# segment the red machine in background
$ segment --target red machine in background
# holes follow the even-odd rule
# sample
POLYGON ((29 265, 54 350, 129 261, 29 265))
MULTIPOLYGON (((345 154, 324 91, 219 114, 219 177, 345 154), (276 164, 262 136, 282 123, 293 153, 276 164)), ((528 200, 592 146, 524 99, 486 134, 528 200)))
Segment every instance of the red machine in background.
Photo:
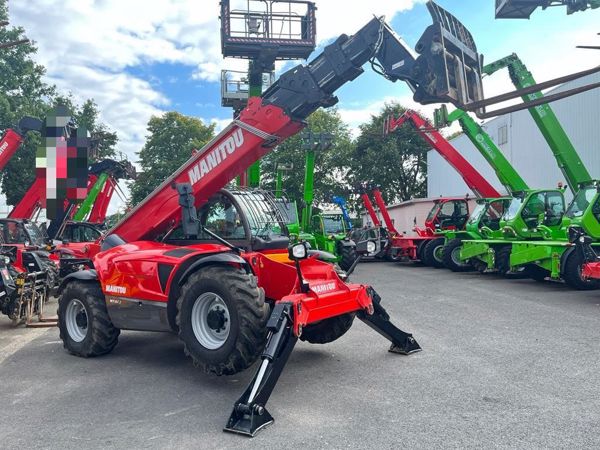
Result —
MULTIPOLYGON (((469 214, 467 198, 440 198, 434 200, 434 205, 427 217, 423 228, 415 227, 416 236, 406 236, 395 229, 379 190, 375 189, 373 193, 378 206, 391 236, 388 253, 390 259, 395 260, 407 259, 418 260, 427 265, 437 266, 435 252, 440 251, 444 247, 437 239, 436 231, 443 230, 462 229, 466 224, 469 214)), ((391 133, 408 121, 422 138, 448 162, 461 176, 469 188, 480 198, 490 198, 501 197, 500 193, 425 119, 416 112, 408 109, 397 119, 390 117, 384 122, 384 134, 391 133)))
POLYGON ((31 117, 24 117, 19 121, 18 130, 10 129, 6 130, 0 142, 0 170, 4 169, 4 168, 24 141, 24 135, 29 131, 39 131, 42 126, 41 120, 31 117))

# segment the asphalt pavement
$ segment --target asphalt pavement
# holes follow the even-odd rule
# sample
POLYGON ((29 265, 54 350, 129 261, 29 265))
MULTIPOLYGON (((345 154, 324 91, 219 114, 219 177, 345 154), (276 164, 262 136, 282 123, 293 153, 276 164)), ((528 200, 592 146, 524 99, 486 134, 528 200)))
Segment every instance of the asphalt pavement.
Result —
POLYGON ((66 354, 56 329, 13 329, 4 315, 0 320, 0 431, 0 448, 120 449, 337 448, 600 448, 600 292, 577 292, 557 283, 504 279, 472 273, 455 274, 414 264, 360 263, 352 281, 373 284, 396 325, 415 336, 424 351, 406 357, 386 352, 389 343, 357 319, 351 330, 336 342, 325 345, 298 343, 267 406, 276 422, 252 439, 221 432, 233 405, 253 375, 255 368, 232 377, 207 376, 192 366, 176 336, 156 333, 123 332, 114 351, 104 357, 84 359, 66 354))

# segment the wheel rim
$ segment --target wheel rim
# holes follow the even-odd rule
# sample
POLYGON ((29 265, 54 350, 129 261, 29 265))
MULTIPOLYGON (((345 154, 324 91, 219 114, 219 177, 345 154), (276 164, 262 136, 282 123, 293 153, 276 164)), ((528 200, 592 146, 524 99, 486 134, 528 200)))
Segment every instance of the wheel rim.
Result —
POLYGON ((207 292, 197 298, 192 308, 191 319, 192 328, 195 336, 199 343, 204 347, 210 350, 215 350, 221 347, 226 341, 230 332, 230 315, 226 304, 220 296, 211 292, 207 292))
POLYGON ((72 299, 66 309, 65 320, 67 331, 72 340, 76 342, 82 342, 87 335, 88 329, 88 319, 87 312, 82 302, 77 299, 72 299))
POLYGON ((443 254, 443 245, 437 245, 433 252, 433 256, 436 261, 436 262, 440 263, 442 262, 443 254))
POLYGON ((460 253, 461 247, 457 247, 452 250, 451 254, 451 258, 454 263, 458 266, 465 266, 468 264, 463 263, 460 259, 460 253))

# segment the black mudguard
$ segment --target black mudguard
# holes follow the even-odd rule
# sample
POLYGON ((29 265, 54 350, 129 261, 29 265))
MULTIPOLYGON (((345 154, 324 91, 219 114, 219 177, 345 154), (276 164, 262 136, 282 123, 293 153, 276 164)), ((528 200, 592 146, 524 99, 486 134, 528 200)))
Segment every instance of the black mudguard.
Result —
POLYGON ((74 280, 85 281, 97 281, 98 279, 96 270, 91 269, 89 270, 82 270, 71 273, 64 278, 61 282, 57 290, 56 295, 59 296, 61 295, 63 290, 69 282, 74 280))

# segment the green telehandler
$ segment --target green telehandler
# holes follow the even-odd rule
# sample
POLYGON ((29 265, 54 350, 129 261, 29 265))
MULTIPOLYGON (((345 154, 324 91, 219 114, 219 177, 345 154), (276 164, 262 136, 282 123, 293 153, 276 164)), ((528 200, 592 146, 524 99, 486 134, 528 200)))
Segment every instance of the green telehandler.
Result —
MULTIPOLYGON (((448 230, 438 231, 443 240, 442 260, 444 266, 455 272, 469 270, 472 266, 467 262, 460 261, 460 252, 464 241, 485 238, 487 234, 499 230, 501 218, 511 201, 511 196, 480 199, 476 199, 477 205, 469 217, 464 230, 448 230)), ((498 178, 509 194, 524 192, 530 190, 528 185, 516 171, 490 137, 483 129, 466 111, 456 110, 449 114, 444 104, 440 109, 436 110, 434 116, 436 128, 447 126, 458 119, 463 131, 494 170, 498 178)))
MULTIPOLYGON (((562 274, 568 284, 579 289, 590 289, 598 287, 594 281, 582 279, 579 269, 582 263, 577 252, 570 251, 566 235, 573 219, 576 226, 584 216, 586 224, 592 222, 594 205, 588 188, 597 186, 587 170, 552 109, 547 103, 528 109, 549 146, 570 188, 575 195, 574 202, 566 210, 561 189, 545 191, 525 191, 514 195, 497 231, 487 233, 486 238, 473 240, 464 243, 460 252, 461 261, 471 263, 481 271, 496 270, 502 274, 522 270, 533 279, 542 280, 548 276, 559 278, 562 274), (579 210, 589 209, 588 213, 579 210)), ((512 55, 484 67, 484 73, 491 74, 503 68, 508 68, 511 80, 518 89, 536 84, 533 77, 516 55, 512 55)), ((524 97, 525 102, 544 97, 540 91, 524 97)))

